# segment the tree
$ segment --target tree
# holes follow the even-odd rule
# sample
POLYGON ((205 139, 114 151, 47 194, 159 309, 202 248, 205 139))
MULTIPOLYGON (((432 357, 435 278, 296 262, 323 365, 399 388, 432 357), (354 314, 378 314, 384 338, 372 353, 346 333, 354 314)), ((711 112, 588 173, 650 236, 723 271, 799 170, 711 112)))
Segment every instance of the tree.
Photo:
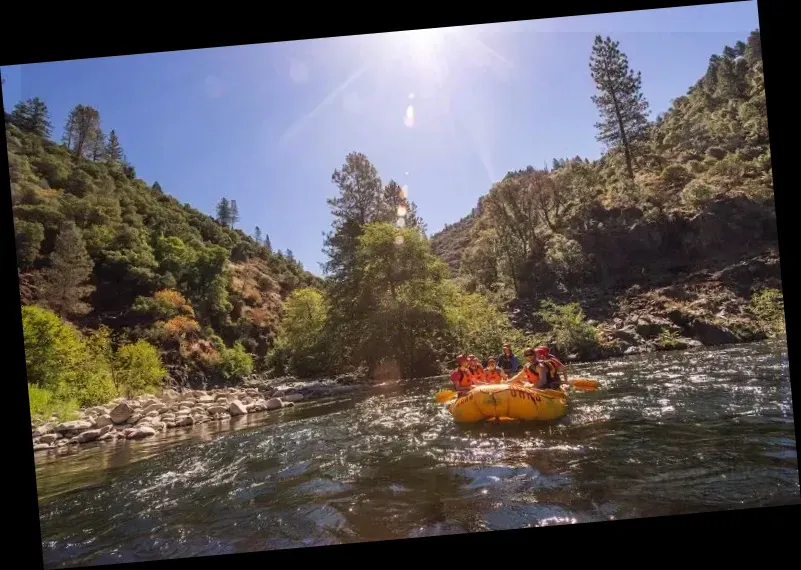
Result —
POLYGON ((89 312, 91 308, 82 300, 94 290, 93 286, 86 284, 93 271, 93 263, 86 249, 80 229, 72 221, 68 221, 63 224, 55 244, 55 248, 51 256, 51 265, 45 273, 45 284, 43 292, 43 297, 51 308, 63 317, 70 314, 83 314, 89 312))
POLYGON ((93 136, 91 154, 91 159, 94 161, 102 161, 107 152, 106 145, 106 137, 99 125, 95 129, 93 136))
POLYGON ((52 131, 52 126, 50 119, 49 111, 46 104, 40 98, 36 97, 19 103, 14 108, 11 115, 13 123, 23 131, 41 137, 49 137, 52 131))
POLYGON ((66 122, 63 140, 66 146, 77 156, 86 158, 90 158, 95 147, 100 127, 100 116, 98 111, 90 106, 78 105, 73 108, 69 114, 66 122))
POLYGON ((604 39, 599 35, 595 37, 590 63, 591 75, 600 94, 592 96, 592 100, 599 109, 602 119, 595 126, 598 131, 597 139, 612 147, 622 144, 625 155, 627 172, 630 179, 634 179, 633 164, 633 152, 635 145, 646 138, 648 123, 648 105, 641 90, 641 72, 634 73, 630 68, 627 57, 619 50, 619 43, 608 37, 604 39))
POLYGON ((113 164, 118 164, 124 162, 124 153, 122 149, 117 135, 114 129, 109 132, 106 156, 108 163, 113 164))
POLYGON ((236 201, 237 200, 230 200, 230 226, 233 230, 235 224, 239 221, 238 207, 236 201))
POLYGON ((264 245, 267 250, 271 252, 272 252, 272 249, 270 239, 268 234, 264 234, 264 245))
POLYGON ((257 243, 261 244, 262 242, 262 234, 261 230, 258 225, 255 228, 254 236, 257 243))
POLYGON ((227 198, 222 198, 218 204, 216 208, 217 212, 217 218, 219 223, 227 227, 230 225, 231 215, 231 205, 227 198))

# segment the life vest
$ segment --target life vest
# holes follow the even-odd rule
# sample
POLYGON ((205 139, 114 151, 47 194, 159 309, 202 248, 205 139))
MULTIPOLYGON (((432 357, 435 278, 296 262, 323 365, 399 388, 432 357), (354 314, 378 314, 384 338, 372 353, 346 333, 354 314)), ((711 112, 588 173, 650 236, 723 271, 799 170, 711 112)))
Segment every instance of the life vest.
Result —
POLYGON ((483 377, 484 375, 484 371, 483 367, 479 364, 472 368, 468 368, 468 369, 473 376, 474 376, 476 381, 480 381, 483 377))
POLYGON ((549 358, 543 361, 538 362, 545 365, 549 372, 549 377, 546 382, 545 388, 557 388, 562 383, 559 375, 559 371, 564 365, 559 360, 552 356, 549 357, 549 358))
POLYGON ((452 373, 450 378, 456 388, 457 392, 462 393, 470 390, 474 383, 474 376, 469 369, 465 370, 458 368, 452 373))
POLYGON ((497 368, 493 369, 486 369, 484 372, 484 381, 488 383, 493 384, 501 383, 503 379, 503 375, 501 369, 497 368))
POLYGON ((533 384, 536 384, 539 378, 539 376, 535 369, 537 364, 527 363, 523 366, 523 371, 525 378, 525 380, 533 384))

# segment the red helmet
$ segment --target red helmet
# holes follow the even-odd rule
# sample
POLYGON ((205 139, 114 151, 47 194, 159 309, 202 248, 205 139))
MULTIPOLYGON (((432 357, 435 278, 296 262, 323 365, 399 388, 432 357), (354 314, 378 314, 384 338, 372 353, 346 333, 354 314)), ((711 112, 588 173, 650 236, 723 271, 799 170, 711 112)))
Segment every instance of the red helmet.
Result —
POLYGON ((465 355, 461 354, 456 357, 456 361, 459 363, 465 362, 467 359, 467 357, 465 355))
POLYGON ((545 346, 539 346, 535 348, 535 353, 538 358, 547 357, 549 354, 549 348, 545 346))
POLYGON ((477 359, 475 358, 477 357, 473 354, 469 354, 468 357, 468 359, 473 360, 477 359))

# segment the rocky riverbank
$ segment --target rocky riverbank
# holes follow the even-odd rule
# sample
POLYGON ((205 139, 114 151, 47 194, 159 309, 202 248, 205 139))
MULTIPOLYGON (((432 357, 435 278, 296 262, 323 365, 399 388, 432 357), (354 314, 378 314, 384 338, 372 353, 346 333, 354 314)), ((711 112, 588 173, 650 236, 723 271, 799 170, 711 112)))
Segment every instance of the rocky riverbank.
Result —
MULTIPOLYGON (((750 256, 714 267, 675 276, 656 276, 620 291, 601 291, 590 288, 574 291, 558 301, 563 302, 577 301, 598 332, 599 343, 581 355, 564 355, 565 358, 592 361, 632 354, 759 341, 777 333, 750 308, 751 297, 758 291, 767 288, 782 290, 779 251, 772 250, 758 255, 750 256)), ((530 334, 548 334, 547 328, 537 316, 537 308, 533 302, 519 301, 512 305, 510 317, 515 325, 530 334)), ((556 339, 548 339, 552 346, 556 339)))
POLYGON ((117 442, 155 437, 171 429, 188 427, 208 422, 224 422, 235 416, 279 410, 299 402, 333 396, 366 388, 366 384, 358 378, 347 375, 331 380, 302 382, 292 378, 266 380, 255 378, 249 379, 243 386, 209 390, 165 390, 159 395, 145 395, 130 399, 119 398, 103 406, 97 406, 81 410, 70 421, 60 421, 55 417, 45 421, 41 420, 32 422, 33 449, 37 452, 54 451, 64 447, 99 442, 117 442))

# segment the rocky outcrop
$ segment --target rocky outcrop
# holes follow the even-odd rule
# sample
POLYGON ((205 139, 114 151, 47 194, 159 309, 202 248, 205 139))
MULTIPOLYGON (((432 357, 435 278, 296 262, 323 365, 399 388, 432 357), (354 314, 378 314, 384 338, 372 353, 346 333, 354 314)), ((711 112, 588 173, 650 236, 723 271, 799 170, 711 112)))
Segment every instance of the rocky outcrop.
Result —
POLYGON ((31 427, 34 451, 56 450, 68 446, 100 442, 107 443, 150 438, 177 428, 188 428, 208 422, 223 422, 233 417, 278 410, 293 406, 298 402, 362 389, 365 385, 358 377, 350 376, 337 380, 302 382, 290 377, 271 380, 251 379, 245 387, 205 391, 191 390, 180 392, 171 389, 165 390, 158 396, 148 395, 130 399, 119 399, 104 406, 88 408, 81 411, 78 418, 63 422, 53 418, 46 422, 38 421, 31 427))

